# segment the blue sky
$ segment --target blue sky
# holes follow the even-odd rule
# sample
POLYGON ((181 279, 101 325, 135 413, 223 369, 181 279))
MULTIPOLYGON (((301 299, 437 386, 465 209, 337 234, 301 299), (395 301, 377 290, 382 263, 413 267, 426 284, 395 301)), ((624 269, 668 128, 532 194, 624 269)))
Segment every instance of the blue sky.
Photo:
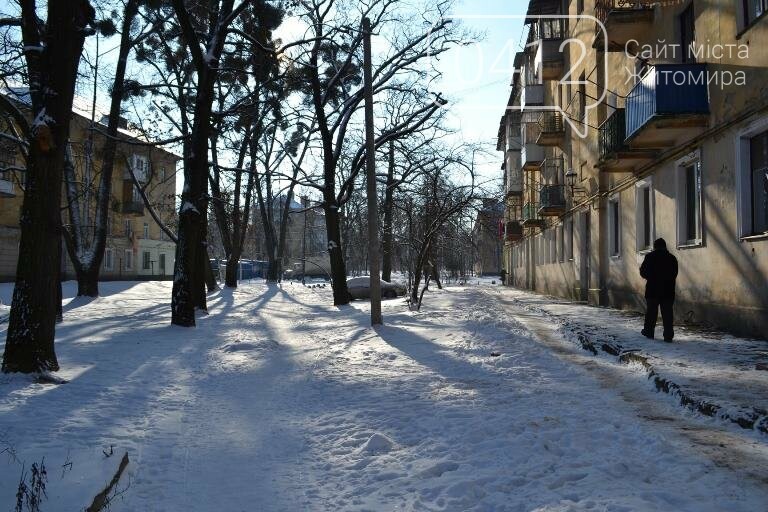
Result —
POLYGON ((465 141, 481 142, 487 145, 490 156, 482 159, 478 156, 478 168, 485 178, 501 177, 500 167, 502 155, 494 152, 499 120, 504 111, 510 91, 514 54, 522 48, 523 42, 521 38, 523 22, 521 16, 525 14, 527 2, 504 0, 459 0, 453 13, 469 30, 484 33, 484 40, 470 46, 452 50, 442 61, 440 67, 445 76, 437 87, 451 99, 449 119, 452 125, 459 130, 459 137, 465 141))

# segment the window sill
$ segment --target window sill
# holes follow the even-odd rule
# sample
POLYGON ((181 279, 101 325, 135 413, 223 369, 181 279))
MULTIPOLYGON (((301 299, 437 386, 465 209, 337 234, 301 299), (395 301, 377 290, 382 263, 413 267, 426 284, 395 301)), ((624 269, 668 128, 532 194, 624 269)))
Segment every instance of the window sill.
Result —
POLYGON ((755 242, 768 240, 768 232, 765 233, 745 236, 740 238, 740 241, 745 242, 755 242))
POLYGON ((691 242, 687 242, 683 244, 678 245, 676 249, 683 250, 692 249, 704 247, 704 245, 702 241, 695 241, 691 242))
POLYGON ((637 251, 638 254, 643 256, 648 254, 652 252, 654 248, 650 247, 646 247, 648 248, 644 248, 637 251))
POLYGON ((736 36, 736 40, 740 40, 741 38, 761 21, 768 16, 768 10, 753 20, 738 32, 736 36))

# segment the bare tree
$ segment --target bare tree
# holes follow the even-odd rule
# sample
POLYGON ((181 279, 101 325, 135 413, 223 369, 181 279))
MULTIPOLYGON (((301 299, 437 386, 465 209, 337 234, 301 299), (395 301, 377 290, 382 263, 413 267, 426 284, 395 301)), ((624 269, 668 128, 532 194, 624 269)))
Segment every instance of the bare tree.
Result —
POLYGON ((28 151, 26 155, 26 179, 21 217, 21 235, 15 285, 2 367, 4 372, 36 372, 59 369, 54 347, 55 327, 59 281, 61 221, 60 204, 62 176, 78 67, 85 40, 93 31, 95 12, 88 0, 47 3, 46 23, 41 19, 35 0, 22 0, 20 18, 1 21, 3 25, 14 25, 20 29, 25 61, 23 80, 30 86, 27 101, 32 113, 32 123, 28 122, 21 110, 5 97, 0 102, 0 106, 13 117, 28 151))

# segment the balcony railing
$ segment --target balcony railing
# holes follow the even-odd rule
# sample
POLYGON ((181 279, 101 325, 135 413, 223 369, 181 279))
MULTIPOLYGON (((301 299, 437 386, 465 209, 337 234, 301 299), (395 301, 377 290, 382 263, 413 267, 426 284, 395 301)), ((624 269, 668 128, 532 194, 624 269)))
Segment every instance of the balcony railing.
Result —
POLYGON ((543 219, 539 215, 539 204, 534 202, 528 202, 523 206, 522 215, 523 226, 534 226, 539 225, 543 223, 543 219))
POLYGON ((636 137, 641 130, 657 118, 665 118, 671 121, 668 125, 689 126, 691 118, 709 115, 708 79, 706 64, 660 64, 650 68, 648 72, 629 94, 626 101, 626 135, 628 140, 636 137))
POLYGON ((599 128, 599 157, 600 161, 604 161, 619 152, 626 149, 625 141, 626 137, 626 123, 625 109, 616 109, 613 113, 599 128))
POLYGON ((558 215, 563 214, 566 208, 565 189, 565 185, 543 185, 540 191, 540 202, 539 215, 545 216, 550 215, 558 215))
POLYGON ((595 24, 596 39, 595 46, 599 48, 603 47, 607 38, 610 47, 619 47, 615 50, 625 50, 625 45, 632 39, 642 39, 644 34, 648 34, 647 27, 653 24, 654 14, 653 6, 657 1, 649 0, 596 0, 595 9, 595 16, 599 22, 595 24), (607 34, 602 33, 604 28, 607 34))
POLYGON ((520 240, 523 236, 524 232, 522 224, 518 220, 506 222, 505 227, 505 239, 508 241, 513 241, 520 240))
POLYGON ((563 39, 567 33, 566 26, 566 18, 549 18, 543 17, 529 24, 529 30, 527 42, 529 44, 541 40, 552 40, 563 39))
POLYGON ((139 215, 144 215, 144 203, 141 201, 127 201, 123 203, 123 207, 122 211, 124 214, 139 215))
POLYGON ((547 146, 555 146, 560 144, 564 140, 565 132, 562 113, 558 111, 545 111, 540 114, 538 122, 540 129, 540 134, 536 142, 540 145, 547 146))

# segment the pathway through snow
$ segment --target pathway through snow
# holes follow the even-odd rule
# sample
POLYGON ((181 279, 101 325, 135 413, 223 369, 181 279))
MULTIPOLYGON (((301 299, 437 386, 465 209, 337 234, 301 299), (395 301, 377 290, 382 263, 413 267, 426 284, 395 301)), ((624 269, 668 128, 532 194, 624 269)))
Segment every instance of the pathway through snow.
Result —
MULTIPOLYGON (((399 300, 385 302, 385 326, 375 332, 367 326, 366 303, 339 308, 330 307, 330 290, 253 285, 211 296, 211 315, 201 317, 196 330, 169 326, 169 283, 103 284, 110 294, 91 302, 71 301, 56 342, 64 377, 72 380, 64 386, 38 386, 18 377, 0 377, 0 439, 28 464, 44 456, 51 469, 72 460, 72 471, 50 471, 48 510, 80 510, 107 476, 102 446, 130 452, 130 486, 113 507, 113 511, 206 510, 541 510, 759 510, 768 502, 768 484, 739 471, 720 467, 689 438, 640 416, 636 406, 601 384, 600 376, 569 360, 546 343, 540 343, 506 311, 503 302, 477 288, 454 288, 428 295, 423 313, 409 313, 399 300)), ((0 457, 0 507, 10 508, 20 470, 17 461, 0 457)), ((763 440, 703 419, 700 428, 725 432, 744 447, 766 449, 763 440)), ((649 399, 674 412, 662 396, 649 399)))

